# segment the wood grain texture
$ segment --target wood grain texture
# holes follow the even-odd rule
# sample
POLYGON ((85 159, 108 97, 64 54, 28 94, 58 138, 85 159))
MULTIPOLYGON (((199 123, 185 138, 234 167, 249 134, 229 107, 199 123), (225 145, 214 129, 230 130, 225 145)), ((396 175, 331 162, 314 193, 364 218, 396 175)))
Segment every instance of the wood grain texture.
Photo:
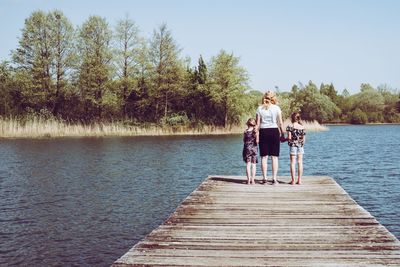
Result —
POLYGON ((289 177, 280 177, 280 185, 245 185, 245 177, 231 176, 210 176, 194 191, 187 197, 170 217, 163 224, 153 231, 114 263, 113 267, 122 266, 319 266, 400 266, 400 242, 368 212, 356 203, 332 178, 320 176, 304 177, 302 185, 289 185, 284 181, 289 181, 289 177))

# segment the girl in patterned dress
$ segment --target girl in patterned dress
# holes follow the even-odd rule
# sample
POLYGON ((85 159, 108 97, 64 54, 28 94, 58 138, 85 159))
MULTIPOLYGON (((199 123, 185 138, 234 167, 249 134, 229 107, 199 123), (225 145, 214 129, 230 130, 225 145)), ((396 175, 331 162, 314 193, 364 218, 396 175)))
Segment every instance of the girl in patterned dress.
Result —
POLYGON ((287 126, 286 130, 288 134, 288 143, 290 150, 290 164, 291 180, 290 184, 294 184, 295 180, 296 164, 296 158, 297 156, 298 170, 298 175, 297 184, 301 184, 301 180, 303 172, 303 157, 304 151, 305 137, 306 133, 304 127, 301 122, 301 118, 299 113, 296 112, 291 114, 291 124, 287 126))
POLYGON ((258 162, 257 154, 258 134, 256 128, 256 122, 254 118, 249 118, 246 124, 248 128, 244 131, 243 140, 244 145, 242 154, 244 162, 246 162, 246 168, 247 184, 255 184, 254 180, 256 171, 256 165, 258 162))

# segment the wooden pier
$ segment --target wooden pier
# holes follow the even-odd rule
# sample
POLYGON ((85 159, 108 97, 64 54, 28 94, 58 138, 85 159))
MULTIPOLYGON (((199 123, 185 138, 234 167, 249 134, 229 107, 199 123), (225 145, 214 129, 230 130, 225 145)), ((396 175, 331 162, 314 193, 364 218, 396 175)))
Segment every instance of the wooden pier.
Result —
POLYGON ((153 231, 114 263, 113 266, 142 266, 146 265, 189 266, 352 266, 400 266, 400 242, 368 212, 360 206, 330 177, 304 177, 302 185, 288 185, 289 177, 280 177, 280 185, 244 185, 245 177, 219 176, 210 176, 194 191, 187 197, 165 223, 153 231))

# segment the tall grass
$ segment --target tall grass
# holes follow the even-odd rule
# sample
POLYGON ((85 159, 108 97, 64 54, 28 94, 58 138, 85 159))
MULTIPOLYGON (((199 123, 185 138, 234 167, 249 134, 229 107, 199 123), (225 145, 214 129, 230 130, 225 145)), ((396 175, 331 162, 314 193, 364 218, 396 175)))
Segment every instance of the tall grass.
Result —
MULTIPOLYGON (((0 137, 5 138, 39 138, 62 137, 93 137, 116 136, 149 136, 172 135, 210 135, 233 134, 241 133, 245 128, 242 126, 234 126, 226 128, 215 126, 205 126, 196 128, 185 126, 166 127, 156 126, 142 127, 125 125, 119 122, 95 123, 88 125, 78 123, 73 124, 54 119, 43 119, 38 116, 28 120, 20 120, 13 118, 0 118, 0 137)), ((307 130, 312 131, 324 131, 328 128, 321 125, 317 122, 305 122, 304 124, 307 130)))
MULTIPOLYGON (((306 131, 314 132, 327 131, 330 129, 326 126, 321 124, 314 120, 315 121, 302 121, 303 126, 304 126, 306 131)), ((290 120, 288 119, 284 121, 283 125, 283 129, 286 130, 287 125, 291 124, 290 123, 290 120)))

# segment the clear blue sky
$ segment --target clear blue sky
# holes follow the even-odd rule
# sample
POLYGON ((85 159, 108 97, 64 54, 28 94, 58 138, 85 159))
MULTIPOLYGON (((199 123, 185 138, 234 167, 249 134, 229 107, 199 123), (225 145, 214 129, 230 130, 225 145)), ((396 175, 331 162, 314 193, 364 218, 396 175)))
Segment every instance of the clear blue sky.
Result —
POLYGON ((313 1, 309 0, 275 1, 204 0, 200 1, 180 0, 162 0, 130 1, 114 0, 110 1, 90 0, 0 0, 0 60, 9 59, 10 50, 16 48, 24 20, 33 10, 46 10, 61 9, 76 27, 91 15, 99 15, 106 18, 111 26, 127 14, 133 19, 140 28, 142 36, 150 38, 153 30, 165 21, 182 51, 182 57, 189 56, 195 65, 201 53, 207 61, 222 49, 240 57, 242 66, 248 70, 252 88, 262 91, 278 86, 282 90, 289 90, 293 84, 300 82, 305 83, 311 80, 318 85, 322 82, 334 84, 340 93, 345 87, 352 93, 359 91, 360 83, 367 82, 374 86, 386 84, 395 89, 400 89, 400 1, 337 0, 313 1))

